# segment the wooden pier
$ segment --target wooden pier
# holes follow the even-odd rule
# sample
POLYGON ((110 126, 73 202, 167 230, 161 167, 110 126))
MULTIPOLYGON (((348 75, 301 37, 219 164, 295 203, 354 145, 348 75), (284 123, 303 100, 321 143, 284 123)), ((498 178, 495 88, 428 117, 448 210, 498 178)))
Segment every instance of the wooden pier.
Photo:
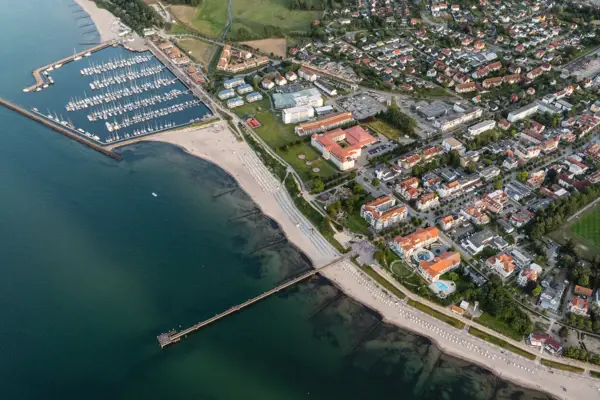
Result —
POLYGON ((289 287, 294 285, 318 273, 322 270, 343 260, 350 256, 347 254, 320 268, 310 270, 262 294, 233 307, 204 321, 198 323, 188 328, 178 332, 174 330, 157 336, 159 344, 162 348, 178 342, 187 335, 196 331, 229 315, 239 311, 289 287))
POLYGON ((27 110, 4 99, 0 98, 0 105, 5 107, 37 122, 72 139, 116 160, 120 160, 121 156, 81 136, 73 129, 50 120, 40 114, 27 110))
POLYGON ((93 53, 103 49, 110 46, 117 45, 119 41, 113 40, 114 41, 109 41, 96 45, 95 47, 89 48, 78 53, 54 62, 50 64, 40 67, 36 69, 32 73, 36 83, 35 84, 24 89, 25 92, 35 91, 42 86, 47 83, 44 78, 43 73, 47 69, 56 65, 63 65, 67 63, 72 62, 77 57, 83 57, 87 53, 93 53))

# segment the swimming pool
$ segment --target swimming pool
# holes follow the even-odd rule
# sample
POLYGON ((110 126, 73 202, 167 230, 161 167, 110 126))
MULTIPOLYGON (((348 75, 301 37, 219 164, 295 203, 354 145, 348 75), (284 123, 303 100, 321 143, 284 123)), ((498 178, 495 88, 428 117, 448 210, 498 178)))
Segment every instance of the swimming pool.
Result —
POLYGON ((439 281, 437 281, 433 284, 441 291, 448 291, 449 287, 444 283, 439 281))

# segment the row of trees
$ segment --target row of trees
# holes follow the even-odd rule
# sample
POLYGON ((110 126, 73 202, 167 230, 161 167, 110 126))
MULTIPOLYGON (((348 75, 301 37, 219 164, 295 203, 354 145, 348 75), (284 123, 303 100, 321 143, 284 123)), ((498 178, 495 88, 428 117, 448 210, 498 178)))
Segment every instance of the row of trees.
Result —
POLYGON ((532 331, 533 325, 528 315, 520 309, 513 299, 513 294, 509 288, 493 277, 489 284, 476 291, 475 296, 480 303, 481 309, 497 319, 506 323, 515 331, 523 335, 527 335, 532 331))
POLYGON ((200 5, 202 1, 200 0, 164 0, 168 3, 176 5, 183 5, 196 6, 200 5))
POLYGON ((529 232, 533 238, 539 238, 545 234, 558 229, 566 220, 569 217, 577 212, 600 196, 600 189, 599 185, 590 185, 581 191, 574 193, 565 199, 559 199, 552 203, 547 209, 538 211, 535 220, 529 226, 529 232))

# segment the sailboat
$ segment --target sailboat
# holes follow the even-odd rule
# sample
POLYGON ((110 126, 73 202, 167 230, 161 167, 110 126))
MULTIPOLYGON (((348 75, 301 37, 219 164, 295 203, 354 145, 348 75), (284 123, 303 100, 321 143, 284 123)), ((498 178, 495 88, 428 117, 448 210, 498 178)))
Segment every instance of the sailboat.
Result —
POLYGON ((76 51, 74 47, 74 61, 77 61, 82 59, 82 56, 80 55, 76 55, 76 51))

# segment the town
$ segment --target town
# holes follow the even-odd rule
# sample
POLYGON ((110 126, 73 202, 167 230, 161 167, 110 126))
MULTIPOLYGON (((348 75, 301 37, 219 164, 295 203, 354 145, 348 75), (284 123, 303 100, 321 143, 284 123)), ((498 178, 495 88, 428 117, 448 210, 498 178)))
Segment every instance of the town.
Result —
MULTIPOLYGON (((418 309, 458 328, 470 321, 469 333, 528 358, 543 354, 542 365, 583 373, 581 365, 600 364, 600 210, 596 204, 600 194, 600 143, 596 132, 600 121, 600 9, 579 2, 535 0, 525 2, 489 0, 451 2, 388 0, 337 0, 306 28, 308 37, 292 40, 283 56, 233 42, 223 42, 210 62, 201 62, 182 45, 182 37, 156 30, 145 31, 150 43, 187 76, 187 85, 199 85, 239 139, 248 141, 264 163, 285 186, 299 209, 336 250, 352 254, 354 264, 393 294, 403 299, 408 292, 418 309), (493 336, 472 325, 495 331, 493 336)), ((170 19, 166 8, 160 16, 170 19)))

